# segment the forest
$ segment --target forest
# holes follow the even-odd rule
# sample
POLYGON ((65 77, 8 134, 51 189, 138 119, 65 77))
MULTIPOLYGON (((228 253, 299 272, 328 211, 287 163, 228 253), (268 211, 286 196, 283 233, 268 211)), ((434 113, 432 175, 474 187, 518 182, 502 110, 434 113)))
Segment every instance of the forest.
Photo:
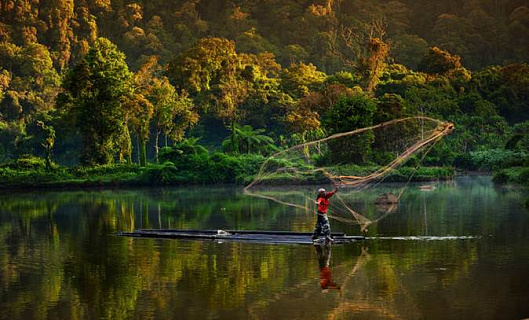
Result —
MULTIPOLYGON (((5 186, 50 186, 59 185, 248 183, 266 157, 279 150, 336 133, 365 127, 393 119, 421 115, 455 123, 456 131, 436 145, 422 162, 423 178, 448 178, 457 170, 493 172, 496 182, 528 183, 529 175, 529 0, 412 1, 322 1, 224 1, 22 0, 0 0, 0 185, 5 186)), ((354 162, 360 167, 380 165, 365 149, 366 156, 354 162)), ((407 176, 405 167, 394 177, 407 176)), ((337 165, 330 160, 322 165, 337 165)))

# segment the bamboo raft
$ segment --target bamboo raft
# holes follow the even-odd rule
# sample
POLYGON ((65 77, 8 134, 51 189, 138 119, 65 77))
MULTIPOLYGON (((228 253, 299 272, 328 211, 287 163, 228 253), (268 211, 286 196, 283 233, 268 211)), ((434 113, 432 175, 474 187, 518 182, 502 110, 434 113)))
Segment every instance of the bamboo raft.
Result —
MULTIPOLYGON (((120 232, 116 234, 119 236, 157 238, 162 238, 209 241, 224 242, 247 242, 269 244, 314 244, 323 243, 324 239, 321 238, 315 241, 311 240, 312 233, 304 232, 274 231, 242 230, 189 230, 167 229, 140 229, 133 232, 120 232)), ((332 232, 333 244, 342 244, 365 240, 365 236, 349 236, 344 233, 332 232)))

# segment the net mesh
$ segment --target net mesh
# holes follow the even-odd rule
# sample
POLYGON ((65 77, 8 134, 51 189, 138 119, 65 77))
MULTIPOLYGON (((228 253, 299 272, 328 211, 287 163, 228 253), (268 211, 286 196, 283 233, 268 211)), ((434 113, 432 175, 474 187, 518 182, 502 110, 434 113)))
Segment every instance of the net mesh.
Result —
POLYGON ((364 212, 365 208, 355 209, 358 204, 358 193, 372 187, 385 180, 411 180, 421 162, 434 144, 454 130, 453 124, 426 117, 419 116, 392 120, 373 126, 337 134, 318 140, 297 145, 281 151, 271 156, 264 162, 255 178, 244 190, 247 195, 266 199, 302 210, 316 212, 316 193, 313 185, 332 187, 339 187, 339 191, 332 200, 329 209, 329 217, 343 222, 360 225, 362 231, 366 231, 369 225, 382 219, 394 211, 406 187, 407 183, 397 192, 385 194, 374 199, 376 211, 364 212), (406 164, 406 168, 395 170, 406 164))

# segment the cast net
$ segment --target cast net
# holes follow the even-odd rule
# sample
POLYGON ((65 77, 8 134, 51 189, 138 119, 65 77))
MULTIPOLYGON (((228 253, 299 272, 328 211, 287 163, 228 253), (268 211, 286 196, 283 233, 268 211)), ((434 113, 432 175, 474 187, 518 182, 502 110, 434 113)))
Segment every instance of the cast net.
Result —
POLYGON ((382 219, 395 210, 402 195, 429 150, 441 139, 452 132, 454 128, 453 124, 422 116, 418 116, 392 120, 369 127, 332 135, 326 138, 297 145, 276 153, 264 162, 254 180, 244 189, 245 194, 273 201, 302 210, 313 212, 317 211, 315 185, 325 187, 329 190, 337 186, 340 190, 334 197, 329 208, 329 217, 347 223, 360 225, 361 230, 366 231, 368 226, 382 219), (360 194, 384 181, 406 181, 397 191, 376 196, 374 209, 363 208, 358 201, 360 194))

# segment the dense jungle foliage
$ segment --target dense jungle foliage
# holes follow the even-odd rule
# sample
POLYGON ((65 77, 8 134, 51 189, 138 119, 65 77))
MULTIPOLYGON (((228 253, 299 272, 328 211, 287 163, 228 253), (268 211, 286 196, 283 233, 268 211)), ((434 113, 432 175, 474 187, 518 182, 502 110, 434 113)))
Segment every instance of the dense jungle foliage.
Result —
MULTIPOLYGON (((452 167, 468 170, 497 171, 496 181, 527 182, 529 157, 529 0, 504 1, 354 1, 197 1, 25 0, 0 0, 0 163, 0 183, 8 185, 24 182, 76 181, 104 175, 93 181, 153 181, 157 183, 196 183, 244 181, 255 172, 264 157, 282 148, 328 135, 410 115, 425 115, 454 122, 457 130, 427 155, 424 165, 452 167)), ((364 159, 357 165, 377 165, 364 159)))

